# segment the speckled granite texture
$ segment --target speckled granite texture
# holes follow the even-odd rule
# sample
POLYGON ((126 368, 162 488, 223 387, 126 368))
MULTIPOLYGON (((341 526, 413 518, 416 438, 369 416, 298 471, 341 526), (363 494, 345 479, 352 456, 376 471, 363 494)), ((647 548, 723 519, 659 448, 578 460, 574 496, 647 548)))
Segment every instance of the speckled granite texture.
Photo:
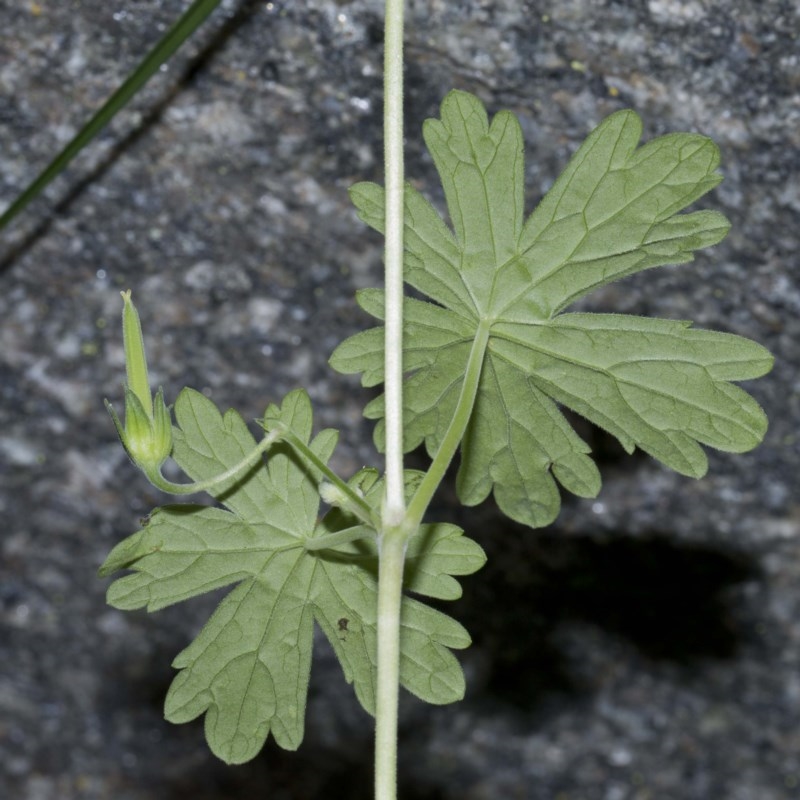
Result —
MULTIPOLYGON (((0 241, 0 730, 0 797, 18 800, 168 800, 369 798, 371 727, 321 642, 315 662, 305 743, 297 753, 282 753, 271 742, 252 764, 228 769, 206 752, 200 724, 171 727, 160 713, 173 658, 202 624, 212 602, 197 601, 153 615, 120 613, 104 605, 105 584, 94 573, 107 552, 160 498, 125 460, 101 400, 121 397, 120 289, 132 288, 142 312, 154 377, 172 398, 188 384, 252 418, 297 384, 310 388, 320 424, 343 429, 336 466, 346 474, 373 458, 360 387, 326 368, 335 343, 367 323, 352 300, 354 290, 380 281, 380 240, 358 224, 345 191, 354 180, 380 178, 382 4, 376 0, 229 2, 195 41, 0 241)), ((709 476, 698 483, 670 473, 646 458, 621 456, 605 436, 584 429, 600 458, 605 487, 597 501, 568 500, 556 526, 536 533, 506 524, 491 506, 460 512, 446 490, 437 513, 457 518, 490 552, 490 565, 466 581, 465 598, 451 608, 476 640, 463 657, 469 683, 467 699, 456 707, 428 708, 407 697, 402 706, 401 778, 403 800, 783 800, 800 796, 800 263, 800 17, 794 0, 432 0, 411 2, 407 34, 407 170, 436 201, 441 200, 419 128, 452 86, 477 92, 493 111, 509 107, 520 115, 526 138, 529 202, 538 200, 591 127, 616 108, 631 107, 643 114, 647 138, 672 130, 700 130, 720 143, 726 180, 702 205, 722 210, 734 223, 728 239, 690 265, 662 269, 616 284, 591 298, 592 308, 684 318, 758 339, 777 355, 773 373, 750 387, 772 419, 765 445, 743 457, 712 454, 709 476)), ((64 143, 186 5, 178 0, 65 0, 59 3, 0 0, 0 205, 9 202, 64 143)))

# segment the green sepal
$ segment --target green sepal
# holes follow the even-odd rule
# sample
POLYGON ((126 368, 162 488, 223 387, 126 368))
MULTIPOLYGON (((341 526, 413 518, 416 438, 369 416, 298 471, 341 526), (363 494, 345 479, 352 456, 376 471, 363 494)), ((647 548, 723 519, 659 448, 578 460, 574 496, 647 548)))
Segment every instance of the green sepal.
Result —
POLYGON ((155 401, 155 418, 150 418, 145 411, 138 397, 130 388, 125 386, 125 426, 122 425, 112 405, 106 399, 105 403, 125 450, 133 462, 146 473, 157 471, 172 452, 172 428, 170 414, 163 397, 163 389, 159 388, 155 401))
POLYGON ((153 433, 153 443, 154 453, 158 461, 159 466, 168 458, 172 451, 172 423, 170 411, 164 399, 163 387, 159 387, 154 402, 153 433))
POLYGON ((104 401, 105 406, 111 417, 117 433, 121 442, 126 450, 127 452, 126 437, 124 427, 117 414, 113 406, 107 398, 104 401))
POLYGON ((150 461, 149 457, 152 440, 152 419, 145 409, 139 397, 127 384, 124 388, 125 404, 125 420, 126 446, 131 457, 138 466, 143 461, 150 461))

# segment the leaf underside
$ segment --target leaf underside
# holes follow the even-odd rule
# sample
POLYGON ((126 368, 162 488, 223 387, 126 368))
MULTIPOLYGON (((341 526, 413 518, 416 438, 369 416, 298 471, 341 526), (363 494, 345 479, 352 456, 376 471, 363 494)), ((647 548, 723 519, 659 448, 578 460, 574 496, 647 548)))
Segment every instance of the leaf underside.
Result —
MULTIPOLYGON (((375 713, 377 560, 374 537, 329 550, 306 551, 304 541, 357 523, 336 509, 318 521, 319 499, 314 478, 282 443, 246 476, 215 495, 226 509, 176 505, 155 510, 145 527, 114 548, 101 568, 101 576, 126 568, 134 572, 113 582, 108 591, 108 602, 119 609, 147 608, 150 612, 221 587, 234 586, 196 638, 172 663, 179 671, 166 697, 165 716, 172 722, 186 722, 205 713, 205 732, 211 750, 227 763, 242 763, 257 755, 270 731, 280 746, 295 750, 302 740, 312 651, 313 624, 315 620, 330 642, 363 707, 375 713)), ((401 684, 428 703, 449 703, 464 696, 463 670, 449 649, 467 647, 471 641, 465 629, 451 618, 406 595, 401 616, 401 684)), ((224 472, 257 444, 240 416, 232 410, 222 416, 212 402, 196 391, 186 389, 176 401, 175 460, 194 481, 224 472)), ((452 524, 426 524, 410 545, 406 590, 446 600, 460 596, 460 586, 453 576, 473 573, 486 561, 482 549, 452 524)), ((297 390, 266 411, 265 420, 283 424, 308 444, 313 417, 307 394, 297 390)), ((309 445, 322 461, 329 459, 336 442, 336 431, 322 430, 309 445)), ((360 474, 352 480, 372 484, 365 497, 377 502, 382 488, 373 476, 360 474)))
MULTIPOLYGON (((739 453, 757 446, 766 431, 767 419, 756 401, 730 382, 759 377, 771 369, 772 355, 757 343, 732 334, 693 329, 691 323, 613 314, 563 313, 568 306, 596 288, 648 268, 691 261, 695 250, 720 242, 730 226, 724 216, 714 211, 680 212, 720 182, 718 149, 706 136, 681 133, 662 136, 640 147, 641 121, 632 110, 613 113, 592 132, 530 217, 523 218, 523 146, 520 125, 510 112, 501 111, 490 121, 479 99, 457 90, 444 98, 440 118, 426 121, 423 133, 444 187, 452 231, 424 197, 410 185, 405 190, 405 280, 431 302, 406 297, 404 327, 404 444, 407 451, 423 443, 433 457, 453 416, 473 338, 481 321, 491 326, 474 410, 462 445, 457 487, 461 502, 474 506, 493 492, 501 509, 511 518, 534 527, 548 525, 561 506, 557 483, 577 496, 594 497, 600 489, 600 477, 588 449, 558 408, 563 404, 614 435, 629 453, 637 446, 681 474, 701 478, 708 466, 702 445, 739 453)), ((383 382, 383 327, 353 335, 336 349, 330 363, 342 373, 361 373, 364 386, 383 382)), ((384 226, 384 189, 362 182, 350 191, 361 219, 381 233, 384 226)), ((376 318, 383 319, 383 292, 367 289, 359 293, 359 305, 376 318)), ((378 420, 375 442, 383 447, 383 396, 367 405, 365 416, 378 420)))

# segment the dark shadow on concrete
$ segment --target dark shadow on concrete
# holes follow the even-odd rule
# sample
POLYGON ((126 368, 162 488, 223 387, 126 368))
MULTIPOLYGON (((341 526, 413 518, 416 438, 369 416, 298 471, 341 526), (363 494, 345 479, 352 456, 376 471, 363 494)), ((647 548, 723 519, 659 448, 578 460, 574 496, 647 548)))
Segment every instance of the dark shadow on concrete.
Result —
MULTIPOLYGON (((473 646, 487 665, 483 685, 470 691, 470 704, 511 705, 519 712, 545 711, 555 699, 578 701, 592 690, 576 676, 557 636, 561 626, 577 620, 629 641, 648 659, 687 665, 709 659, 734 659, 744 636, 736 626, 736 610, 725 593, 741 582, 758 578, 759 571, 753 560, 741 554, 708 545, 683 544, 662 531, 639 537, 609 534, 580 536, 529 530, 484 513, 479 515, 483 542, 493 539, 489 561, 479 576, 464 578, 465 596, 454 613, 473 635, 473 646)), ((138 765, 128 778, 136 787, 148 786, 157 800, 217 800, 223 797, 258 800, 265 796, 372 800, 372 726, 365 716, 363 725, 338 724, 335 741, 329 741, 330 720, 319 722, 311 710, 307 716, 305 740, 297 752, 282 751, 270 738, 261 753, 247 765, 228 767, 208 752, 202 733, 202 718, 181 726, 162 721, 164 697, 175 674, 169 663, 182 646, 173 635, 181 609, 163 629, 153 617, 141 615, 153 647, 134 658, 121 654, 106 666, 108 691, 101 704, 108 715, 123 714, 134 731, 156 731, 153 742, 139 740, 135 747, 139 764, 148 764, 153 770, 144 774, 138 765)), ((350 692, 332 662, 322 666, 316 649, 309 697, 334 691, 350 692)), ((408 800, 437 800, 443 796, 435 781, 420 781, 415 769, 401 769, 401 795, 408 800)), ((428 736, 417 728, 401 730, 401 754, 428 736)), ((335 716, 339 701, 324 707, 335 716)), ((119 743, 122 752, 134 743, 119 743)))
POLYGON ((572 622, 588 623, 611 635, 629 641, 647 659, 689 666, 707 659, 730 660, 736 657, 744 635, 737 625, 736 609, 728 594, 737 584, 759 578, 757 562, 738 552, 709 545, 680 543, 662 530, 639 536, 608 533, 590 536, 561 535, 556 531, 533 531, 499 520, 490 534, 495 543, 484 571, 465 584, 465 611, 458 616, 471 633, 475 647, 483 651, 490 663, 485 693, 530 710, 553 693, 581 694, 584 689, 557 641, 558 630, 572 622))

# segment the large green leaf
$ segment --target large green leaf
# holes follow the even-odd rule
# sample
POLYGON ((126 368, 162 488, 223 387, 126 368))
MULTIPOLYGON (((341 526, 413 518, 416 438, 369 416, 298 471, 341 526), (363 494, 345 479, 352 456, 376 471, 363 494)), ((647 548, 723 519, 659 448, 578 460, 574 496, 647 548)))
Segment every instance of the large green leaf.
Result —
MULTIPOLYGON (((562 314, 566 307, 595 288, 644 269, 690 261, 695 250, 718 242, 728 232, 728 221, 716 211, 678 213, 720 182, 718 148, 707 138, 693 134, 669 134, 638 148, 642 123, 632 110, 612 114, 590 135, 534 212, 524 221, 522 136, 519 124, 510 112, 499 112, 491 122, 477 97, 452 91, 442 103, 441 120, 427 120, 423 133, 445 189, 452 232, 421 194, 408 185, 405 194, 405 277, 409 284, 434 302, 405 299, 404 400, 405 448, 410 449, 423 442, 433 457, 454 414, 472 342, 481 323, 490 333, 475 404, 462 445, 457 485, 462 503, 481 503, 493 488, 500 507, 512 518, 535 527, 550 523, 557 515, 560 501, 556 481, 575 494, 592 497, 600 490, 600 478, 586 445, 572 429, 556 404, 567 406, 614 434, 628 451, 639 447, 682 474, 699 477, 707 470, 707 458, 698 443, 737 453, 757 446, 766 431, 766 418, 755 400, 729 382, 759 377, 771 369, 772 357, 763 347, 739 336, 690 328, 690 323, 608 314, 562 314)), ((383 380, 383 328, 373 328, 342 342, 330 361, 341 372, 362 372, 364 385, 375 385, 383 380)), ((374 184, 358 184, 351 193, 362 220, 382 233, 384 222, 384 189, 374 184)), ((362 291, 358 302, 373 316, 383 319, 383 293, 362 291)), ((367 417, 382 418, 382 396, 366 406, 367 417)), ((382 420, 376 428, 377 443, 383 445, 382 420)))
MULTIPOLYGON (((374 714, 375 696, 377 619, 377 554, 373 537, 326 550, 306 550, 306 541, 358 523, 337 509, 318 522, 319 500, 314 477, 285 443, 269 451, 268 460, 214 494, 227 510, 197 506, 165 507, 154 512, 144 528, 116 546, 100 570, 103 576, 124 568, 134 571, 110 585, 107 601, 116 608, 156 610, 221 587, 235 585, 194 641, 173 662, 180 671, 168 692, 165 709, 168 720, 181 723, 205 714, 205 732, 212 751, 228 763, 241 763, 254 757, 271 731, 280 746, 294 750, 302 740, 312 648, 313 622, 317 622, 330 641, 363 707, 374 714)), ((407 596, 401 612, 401 682, 408 690, 431 703, 448 703, 464 696, 464 674, 449 648, 465 648, 471 639, 455 620, 407 596)), ((207 397, 185 389, 176 402, 175 459, 191 478, 201 480, 223 472, 256 446, 240 415, 230 410, 223 417, 207 397)), ((484 563, 483 550, 453 525, 425 525, 410 545, 406 590, 448 600, 461 594, 454 576, 472 573, 484 563)), ((267 410, 266 423, 283 425, 306 444, 311 438, 312 415, 307 393, 298 390, 267 410)), ((337 433, 327 429, 310 441, 310 448, 323 463, 332 455, 337 433)), ((360 474, 354 480, 370 502, 379 502, 381 487, 375 476, 360 474)))

